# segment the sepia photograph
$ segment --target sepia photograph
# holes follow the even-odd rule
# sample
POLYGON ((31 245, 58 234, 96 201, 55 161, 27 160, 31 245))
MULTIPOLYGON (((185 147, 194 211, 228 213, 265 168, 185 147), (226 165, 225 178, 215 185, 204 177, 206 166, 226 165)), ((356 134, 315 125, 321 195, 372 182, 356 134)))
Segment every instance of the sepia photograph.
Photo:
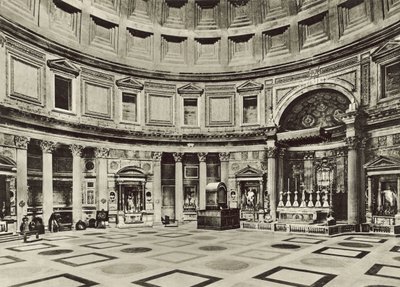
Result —
POLYGON ((400 285, 400 0, 0 0, 0 287, 11 287, 329 287, 395 287, 400 285))

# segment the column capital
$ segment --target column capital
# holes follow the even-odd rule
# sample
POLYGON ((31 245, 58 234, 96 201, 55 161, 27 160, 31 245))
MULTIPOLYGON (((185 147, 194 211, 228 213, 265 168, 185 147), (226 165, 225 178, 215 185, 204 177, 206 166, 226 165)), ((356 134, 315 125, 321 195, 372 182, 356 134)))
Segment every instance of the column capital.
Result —
POLYGON ((304 156, 304 160, 313 160, 314 158, 314 152, 306 152, 304 156))
POLYGON ((364 137, 360 138, 360 149, 365 149, 366 146, 368 141, 368 138, 364 137))
POLYGON ((204 152, 200 152, 198 153, 197 154, 198 158, 200 162, 204 162, 206 161, 206 157, 208 153, 204 152))
POLYGON ((177 153, 173 153, 173 155, 175 162, 182 162, 182 160, 184 153, 176 152, 177 153))
POLYGON ((228 152, 220 152, 219 154, 219 158, 221 162, 226 161, 224 162, 229 161, 230 155, 230 153, 228 152))
POLYGON ((51 153, 55 150, 56 146, 57 143, 52 141, 43 140, 40 142, 40 146, 44 154, 45 153, 51 153))
POLYGON ((269 147, 266 149, 267 153, 267 157, 270 158, 275 158, 277 154, 278 150, 278 148, 276 147, 269 147))
POLYGON ((279 148, 278 152, 279 156, 279 157, 283 158, 285 156, 287 149, 285 148, 279 148))
POLYGON ((75 144, 71 144, 69 147, 69 148, 71 151, 73 156, 81 157, 82 155, 82 151, 84 147, 81 145, 75 144))
POLYGON ((162 152, 155 152, 152 154, 152 158, 154 162, 155 161, 160 162, 162 158, 162 152))
POLYGON ((95 153, 95 157, 98 158, 107 158, 109 154, 110 149, 108 148, 100 147, 96 147, 94 151, 95 153))
POLYGON ((353 150, 358 148, 360 141, 358 137, 354 136, 348 136, 350 137, 346 137, 346 144, 348 148, 348 149, 353 150))
POLYGON ((15 136, 14 138, 14 142, 17 148, 20 149, 27 149, 29 141, 30 141, 30 139, 29 137, 21 136, 15 136))

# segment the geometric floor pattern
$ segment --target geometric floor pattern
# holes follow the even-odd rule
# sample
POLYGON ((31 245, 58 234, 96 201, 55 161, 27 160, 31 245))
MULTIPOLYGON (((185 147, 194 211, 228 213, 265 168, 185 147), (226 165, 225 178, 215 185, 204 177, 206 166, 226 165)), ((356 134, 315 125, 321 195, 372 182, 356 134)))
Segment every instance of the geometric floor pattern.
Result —
POLYGON ((229 230, 223 231, 197 230, 194 222, 177 227, 127 228, 88 229, 83 231, 68 231, 42 234, 43 241, 26 243, 19 241, 0 243, 0 286, 50 287, 54 286, 73 287, 101 286, 189 287, 283 287, 287 286, 304 287, 333 287, 400 286, 400 238, 354 234, 350 233, 332 238, 285 233, 274 233, 258 230, 229 230))

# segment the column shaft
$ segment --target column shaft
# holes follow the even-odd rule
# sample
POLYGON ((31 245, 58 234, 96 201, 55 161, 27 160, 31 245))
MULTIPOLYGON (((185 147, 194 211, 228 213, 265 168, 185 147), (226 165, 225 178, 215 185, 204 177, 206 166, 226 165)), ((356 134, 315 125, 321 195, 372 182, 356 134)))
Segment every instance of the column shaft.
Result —
POLYGON ((277 217, 276 214, 276 209, 277 205, 276 196, 277 191, 276 188, 277 187, 276 176, 277 171, 276 168, 276 148, 277 147, 269 145, 267 153, 268 153, 267 166, 268 170, 267 177, 267 188, 270 199, 270 214, 272 218, 273 221, 275 221, 277 217))
POLYGON ((48 221, 50 217, 53 212, 53 176, 52 157, 52 153, 47 152, 43 150, 43 156, 42 160, 43 164, 42 183, 43 208, 43 222, 47 227, 48 221))
POLYGON ((183 165, 181 161, 176 161, 175 166, 175 219, 182 223, 183 219, 183 203, 184 205, 183 198, 183 165))
POLYGON ((73 188, 72 186, 73 192, 72 196, 73 212, 73 226, 75 226, 76 222, 77 222, 82 219, 82 176, 81 178, 82 172, 82 160, 80 156, 78 155, 74 155, 73 153, 73 188))
POLYGON ((207 174, 206 170, 207 170, 205 161, 200 161, 199 172, 199 208, 200 210, 204 210, 206 207, 206 192, 205 192, 207 181, 207 174))
POLYGON ((97 195, 98 195, 97 202, 97 209, 100 210, 105 209, 103 210, 108 210, 108 199, 109 197, 108 192, 107 163, 107 159, 109 152, 109 148, 95 148, 96 166, 96 177, 97 195))
POLYGON ((16 196, 17 210, 17 224, 18 229, 22 221, 23 215, 24 217, 27 213, 28 190, 27 181, 27 149, 17 149, 16 157, 17 161, 17 192, 16 196))
POLYGON ((367 213, 372 214, 372 178, 370 177, 368 177, 368 204, 367 209, 368 207, 367 213))
POLYGON ((348 224, 355 224, 359 223, 359 204, 358 183, 359 177, 357 171, 358 164, 357 163, 357 149, 349 149, 348 154, 348 199, 347 204, 348 202, 348 224))
POLYGON ((162 154, 160 153, 156 153, 153 157, 154 161, 153 170, 153 185, 154 207, 154 224, 161 224, 161 218, 162 214, 161 212, 162 202, 162 198, 161 171, 161 158, 162 154))

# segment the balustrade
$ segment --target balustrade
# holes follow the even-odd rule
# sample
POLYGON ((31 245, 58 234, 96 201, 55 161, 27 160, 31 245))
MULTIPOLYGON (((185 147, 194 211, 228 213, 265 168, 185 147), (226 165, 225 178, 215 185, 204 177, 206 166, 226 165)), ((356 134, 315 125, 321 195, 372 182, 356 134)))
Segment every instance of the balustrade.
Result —
POLYGON ((279 199, 278 208, 288 207, 293 208, 322 208, 327 209, 332 208, 332 196, 331 192, 327 189, 322 189, 307 191, 303 189, 301 192, 301 199, 297 190, 293 191, 280 191, 279 195, 279 199))

